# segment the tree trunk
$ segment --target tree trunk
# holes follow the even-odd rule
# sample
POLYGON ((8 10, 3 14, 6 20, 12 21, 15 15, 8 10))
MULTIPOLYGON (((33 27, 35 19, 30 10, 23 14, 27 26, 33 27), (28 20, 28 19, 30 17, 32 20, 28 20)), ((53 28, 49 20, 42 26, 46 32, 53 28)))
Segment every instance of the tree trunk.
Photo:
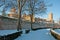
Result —
POLYGON ((17 30, 18 32, 20 28, 21 31, 21 9, 20 0, 18 0, 18 23, 17 30))
POLYGON ((31 15, 31 29, 33 29, 33 24, 32 26, 33 22, 33 12, 31 15))

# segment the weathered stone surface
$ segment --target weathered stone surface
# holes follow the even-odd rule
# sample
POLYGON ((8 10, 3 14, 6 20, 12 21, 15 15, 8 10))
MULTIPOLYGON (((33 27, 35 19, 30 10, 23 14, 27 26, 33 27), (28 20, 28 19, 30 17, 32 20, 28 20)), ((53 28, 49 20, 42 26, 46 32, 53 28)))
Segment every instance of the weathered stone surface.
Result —
POLYGON ((58 40, 60 40, 60 34, 54 31, 55 30, 50 30, 51 33, 53 37, 54 37, 58 40))
MULTIPOLYGON (((2 29, 6 30, 15 29, 17 29, 17 24, 18 20, 17 22, 18 19, 14 18, 12 18, 0 16, 0 30, 4 30, 2 29)), ((33 25, 33 27, 32 28, 37 29, 35 28, 40 28, 49 27, 53 27, 53 24, 50 24, 42 22, 38 23, 34 22, 33 25), (47 26, 47 24, 48 24, 48 25, 47 26)), ((31 29, 31 23, 32 22, 22 21, 21 23, 22 29, 31 29)))

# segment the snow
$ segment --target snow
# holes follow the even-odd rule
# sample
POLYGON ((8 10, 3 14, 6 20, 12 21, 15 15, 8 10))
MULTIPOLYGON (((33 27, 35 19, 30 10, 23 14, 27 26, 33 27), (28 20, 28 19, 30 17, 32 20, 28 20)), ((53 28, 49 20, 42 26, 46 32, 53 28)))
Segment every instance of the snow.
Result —
MULTIPOLYGON (((41 30, 33 31, 32 30, 27 34, 26 35, 25 30, 21 30, 23 31, 23 34, 14 40, 56 40, 50 33, 50 29, 39 29, 41 30)), ((0 30, 0 36, 11 34, 19 31, 16 30, 0 30)))
POLYGON ((40 29, 42 30, 32 31, 31 31, 27 34, 23 34, 19 37, 16 39, 14 40, 57 40, 49 33, 51 32, 47 29, 48 30, 44 29, 40 29))
POLYGON ((17 32, 17 30, 0 30, 0 36, 2 36, 10 34, 17 32))
POLYGON ((54 30, 58 33, 60 33, 60 29, 56 29, 54 30))

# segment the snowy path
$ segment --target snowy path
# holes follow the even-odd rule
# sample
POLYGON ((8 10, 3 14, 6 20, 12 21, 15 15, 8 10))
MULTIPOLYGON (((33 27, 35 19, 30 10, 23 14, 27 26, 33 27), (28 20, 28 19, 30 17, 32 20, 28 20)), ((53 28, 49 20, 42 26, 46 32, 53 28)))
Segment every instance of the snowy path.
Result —
POLYGON ((21 34, 23 35, 19 37, 15 40, 56 40, 50 33, 50 31, 45 29, 41 29, 43 30, 31 31, 30 33, 26 34, 21 34))

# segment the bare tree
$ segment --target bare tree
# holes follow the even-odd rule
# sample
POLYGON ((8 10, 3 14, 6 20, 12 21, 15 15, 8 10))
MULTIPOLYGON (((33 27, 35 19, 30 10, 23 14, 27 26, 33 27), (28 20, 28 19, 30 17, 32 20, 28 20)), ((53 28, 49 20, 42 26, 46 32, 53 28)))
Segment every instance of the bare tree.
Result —
POLYGON ((2 16, 6 16, 6 11, 5 13, 6 9, 5 9, 7 6, 5 1, 7 0, 3 0, 5 5, 2 11, 2 16))
POLYGON ((18 16, 19 14, 18 19, 18 26, 17 30, 19 31, 20 28, 21 30, 21 15, 22 9, 24 5, 26 2, 26 0, 17 0, 18 2, 18 16))
POLYGON ((17 29, 19 31, 19 29, 21 29, 22 27, 21 27, 21 15, 23 10, 28 10, 31 13, 31 29, 32 29, 32 24, 33 24, 33 18, 32 18, 34 14, 41 14, 42 13, 42 14, 46 12, 46 5, 45 5, 45 2, 41 0, 1 0, 0 3, 2 3, 2 4, 0 4, 0 7, 4 6, 5 5, 4 9, 3 9, 3 12, 5 12, 5 9, 8 10, 8 8, 15 7, 18 8, 18 14, 19 16, 18 16, 18 26, 17 26, 17 29), (25 5, 25 3, 29 5, 25 5), (25 9, 23 7, 25 6, 25 9), (26 9, 27 7, 28 9, 26 9), (27 3, 26 2, 27 1, 27 3), (15 3, 17 3, 15 4, 15 3), (2 2, 3 2, 3 3, 2 2))
POLYGON ((31 29, 34 29, 32 28, 33 20, 33 16, 34 14, 38 15, 36 14, 41 14, 45 13, 47 8, 45 4, 44 0, 29 0, 29 6, 28 4, 29 8, 28 9, 31 14, 31 29))
POLYGON ((5 10, 6 11, 10 8, 11 10, 12 7, 19 8, 17 9, 18 11, 18 23, 17 30, 19 31, 20 28, 21 30, 21 14, 24 4, 25 6, 26 0, 1 0, 0 3, 1 3, 0 6, 1 8, 3 6, 4 7, 2 13, 3 11, 3 16, 5 14, 5 10))
MULTIPOLYGON (((5 2, 5 0, 1 0, 0 2, 3 2, 0 4, 0 8, 2 6, 4 6, 5 2)), ((5 9, 6 5, 1 12, 2 12, 2 16, 5 16, 5 9)))
POLYGON ((9 0, 1 0, 0 3, 0 7, 2 7, 2 10, 0 12, 2 12, 2 15, 5 16, 6 15, 6 11, 10 8, 14 6, 14 3, 12 3, 14 0, 13 1, 9 0))

